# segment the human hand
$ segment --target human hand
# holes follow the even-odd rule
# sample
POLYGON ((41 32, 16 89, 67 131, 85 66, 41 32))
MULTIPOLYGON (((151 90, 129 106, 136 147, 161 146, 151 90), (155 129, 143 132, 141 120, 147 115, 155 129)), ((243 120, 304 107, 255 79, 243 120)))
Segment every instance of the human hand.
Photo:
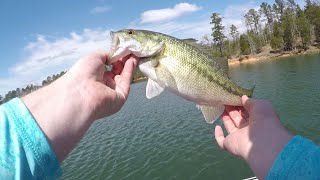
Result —
POLYGON ((130 55, 129 55, 117 61, 112 64, 112 70, 108 72, 105 71, 105 65, 108 57, 107 53, 97 53, 82 59, 75 64, 68 72, 66 78, 69 79, 71 84, 70 87, 77 87, 79 96, 81 102, 83 102, 84 108, 89 114, 91 120, 95 120, 101 118, 112 115, 113 114, 120 110, 120 109, 124 104, 128 96, 133 75, 133 72, 137 64, 138 58, 130 55))
POLYGON ((107 53, 96 53, 81 59, 64 75, 51 84, 29 94, 21 98, 31 113, 46 136, 60 162, 62 162, 67 155, 75 146, 80 140, 94 120, 116 113, 123 105, 127 99, 134 70, 137 64, 137 58, 133 56, 128 56, 114 63, 111 72, 105 72, 105 64, 107 60, 107 53))
POLYGON ((249 165, 259 179, 264 179, 272 165, 273 162, 282 149, 293 136, 283 127, 277 115, 270 102, 263 100, 250 99, 246 96, 242 96, 242 101, 243 107, 236 107, 226 106, 226 110, 222 116, 223 123, 228 133, 228 134, 225 138, 221 126, 216 126, 215 131, 215 138, 220 148, 224 149, 232 154, 243 158, 249 165))

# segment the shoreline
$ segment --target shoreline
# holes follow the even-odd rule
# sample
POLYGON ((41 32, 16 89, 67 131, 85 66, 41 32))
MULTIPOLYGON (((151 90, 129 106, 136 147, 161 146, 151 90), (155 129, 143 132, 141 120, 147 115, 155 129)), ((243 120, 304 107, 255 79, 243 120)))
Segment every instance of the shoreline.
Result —
POLYGON ((230 66, 237 65, 245 63, 254 63, 266 60, 279 58, 279 59, 287 57, 299 56, 301 55, 316 54, 320 53, 320 49, 319 49, 315 47, 313 48, 307 49, 309 50, 298 52, 300 51, 292 51, 280 53, 262 53, 254 55, 249 55, 237 58, 232 58, 228 59, 228 65, 230 66))
MULTIPOLYGON (((314 47, 304 51, 299 52, 297 51, 291 51, 280 53, 262 53, 254 55, 248 55, 236 58, 232 58, 228 59, 228 66, 236 66, 236 65, 252 63, 256 63, 267 60, 274 59, 280 59, 288 57, 290 57, 313 54, 320 54, 320 49, 315 47, 314 47)), ((145 81, 147 80, 147 77, 141 77, 137 79, 133 79, 131 83, 133 84, 145 81)))

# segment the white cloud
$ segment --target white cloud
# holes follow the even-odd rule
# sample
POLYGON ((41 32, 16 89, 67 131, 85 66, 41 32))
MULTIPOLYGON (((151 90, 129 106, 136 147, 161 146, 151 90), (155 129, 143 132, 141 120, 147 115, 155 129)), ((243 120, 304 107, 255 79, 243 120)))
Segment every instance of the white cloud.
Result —
POLYGON ((141 18, 141 23, 151 23, 165 21, 171 20, 175 18, 179 17, 187 13, 194 12, 200 10, 201 8, 196 5, 187 3, 178 3, 180 4, 176 4, 173 8, 169 8, 153 10, 149 10, 142 13, 141 18))
POLYGON ((111 8, 110 6, 96 6, 98 7, 93 7, 95 8, 91 9, 90 13, 95 14, 103 13, 108 11, 112 9, 111 8))
POLYGON ((171 35, 181 39, 186 38, 194 38, 199 40, 206 34, 210 33, 211 29, 209 28, 211 27, 209 23, 211 19, 207 18, 202 18, 192 22, 185 22, 173 21, 164 23, 150 24, 144 25, 146 24, 132 25, 131 26, 132 28, 137 29, 144 29, 163 33, 171 35))
POLYGON ((41 84, 42 80, 46 79, 46 77, 67 70, 80 58, 92 52, 102 50, 109 50, 111 42, 110 35, 108 30, 97 30, 85 29, 79 33, 73 32, 67 37, 62 37, 51 40, 40 34, 35 41, 27 44, 24 49, 25 58, 15 66, 9 68, 10 78, 4 78, 0 79, 0 88, 1 86, 0 94, 4 95, 7 91, 15 89, 18 87, 22 88, 29 84, 41 84))
MULTIPOLYGON (((66 70, 81 57, 85 56, 91 52, 99 50, 110 50, 110 41, 109 30, 99 30, 85 29, 81 32, 72 32, 66 37, 53 38, 46 35, 39 35, 34 41, 27 44, 24 48, 24 59, 16 65, 10 68, 9 67, 10 78, 0 78, 0 94, 4 95, 8 91, 18 87, 22 88, 29 84, 41 83, 46 77, 66 70)), ((207 12, 201 16, 186 20, 173 19, 183 14, 201 9, 198 6, 185 3, 181 3, 170 9, 150 10, 156 12, 153 17, 147 17, 146 14, 144 21, 133 21, 128 28, 145 29, 165 33, 180 38, 193 38, 201 40, 204 35, 208 35, 210 37, 211 31, 210 18, 211 12, 207 12), (166 17, 163 19, 155 17, 165 11, 172 12, 172 10, 176 10, 176 14, 168 16, 162 15, 166 17), (147 22, 159 22, 157 23, 145 23, 147 22), (189 7, 187 8, 181 8, 182 7, 189 7)), ((255 3, 249 2, 246 4, 236 5, 230 5, 223 10, 220 11, 223 18, 223 23, 227 35, 231 24, 234 24, 240 32, 245 32, 246 28, 244 23, 243 16, 250 8, 259 8, 255 3)))
MULTIPOLYGON (((211 19, 210 18, 211 12, 204 16, 187 21, 182 21, 170 19, 173 15, 169 15, 171 14, 166 12, 172 12, 179 4, 177 4, 174 8, 170 8, 157 10, 152 10, 144 12, 141 19, 140 24, 136 21, 135 21, 130 24, 130 28, 145 29, 164 33, 169 34, 175 36, 179 38, 189 38, 191 37, 200 40, 206 35, 211 38, 211 29, 212 25, 210 23, 211 19), (147 24, 146 22, 159 22, 157 23, 147 24), (152 11, 154 13, 148 13, 152 11), (166 16, 163 14, 169 14, 166 16), (165 23, 164 20, 168 20, 165 23)), ((243 4, 234 4, 227 6, 224 10, 220 11, 220 14, 223 19, 222 23, 225 27, 225 35, 229 36, 230 27, 232 24, 235 25, 240 33, 244 33, 246 30, 245 22, 243 16, 247 13, 249 9, 259 9, 259 5, 252 1, 248 1, 247 3, 243 4)), ((197 7, 199 10, 199 7, 195 5, 192 5, 197 7)))
POLYGON ((232 24, 236 26, 239 32, 242 33, 246 31, 246 27, 244 19, 244 15, 251 9, 253 9, 258 10, 259 8, 260 7, 253 2, 249 2, 246 4, 241 4, 229 5, 224 11, 222 15, 223 19, 222 22, 225 27, 226 33, 227 34, 229 34, 229 31, 230 27, 232 24))

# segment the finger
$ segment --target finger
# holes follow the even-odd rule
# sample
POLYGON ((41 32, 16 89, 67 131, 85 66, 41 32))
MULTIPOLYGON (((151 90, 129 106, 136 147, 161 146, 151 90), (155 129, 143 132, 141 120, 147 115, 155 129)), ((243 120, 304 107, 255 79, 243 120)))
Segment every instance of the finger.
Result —
POLYGON ((246 120, 241 116, 241 115, 238 108, 236 107, 228 106, 227 105, 225 109, 226 111, 229 115, 233 121, 233 122, 237 128, 238 127, 246 120))
POLYGON ((114 78, 116 76, 111 72, 105 72, 104 75, 104 81, 103 81, 105 85, 111 88, 111 89, 115 89, 116 85, 114 78))
POLYGON ((114 79, 115 75, 113 72, 107 71, 105 72, 104 73, 104 82, 108 79, 110 79, 108 78, 114 79))
POLYGON ((221 127, 217 125, 215 128, 215 138, 217 142, 217 143, 221 149, 225 149, 224 146, 224 142, 225 138, 221 127))
POLYGON ((125 62, 123 69, 121 73, 122 78, 127 81, 127 82, 130 86, 131 81, 133 77, 133 73, 135 69, 136 63, 136 58, 132 56, 125 62))
POLYGON ((133 73, 135 66, 133 61, 135 60, 131 57, 125 62, 125 63, 124 67, 120 75, 118 75, 115 77, 116 85, 116 91, 117 91, 122 94, 125 98, 127 98, 130 88, 131 80, 132 82, 133 73))
POLYGON ((240 125, 238 128, 241 129, 248 126, 250 122, 248 121, 250 120, 247 120, 241 124, 240 125))
POLYGON ((139 57, 135 56, 136 55, 131 55, 131 57, 130 58, 132 59, 134 66, 134 70, 136 68, 138 63, 139 57))
POLYGON ((229 134, 235 132, 237 129, 234 124, 232 120, 228 114, 226 113, 228 112, 224 112, 222 116, 222 121, 226 129, 229 134))
POLYGON ((87 57, 87 59, 93 59, 91 58, 96 59, 97 59, 101 60, 102 64, 106 64, 108 57, 108 53, 103 51, 100 51, 96 52, 87 57))
POLYGON ((243 95, 241 99, 243 107, 249 112, 249 115, 252 109, 252 100, 250 99, 245 95, 244 96, 243 95))
POLYGON ((249 118, 249 114, 247 110, 243 107, 239 107, 239 112, 244 119, 248 119, 249 118))
POLYGON ((108 59, 108 53, 106 52, 101 52, 103 51, 99 52, 98 51, 97 55, 101 60, 103 64, 107 64, 106 63, 108 59))

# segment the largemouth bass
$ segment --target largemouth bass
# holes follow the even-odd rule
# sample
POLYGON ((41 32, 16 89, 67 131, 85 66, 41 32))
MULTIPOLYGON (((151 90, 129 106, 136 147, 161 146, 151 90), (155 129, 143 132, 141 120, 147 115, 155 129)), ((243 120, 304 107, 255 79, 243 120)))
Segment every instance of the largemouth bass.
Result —
POLYGON ((246 95, 250 97, 253 93, 253 89, 246 89, 239 86, 228 77, 228 67, 227 60, 222 58, 213 58, 211 54, 198 46, 194 42, 178 39, 174 37, 160 33, 143 30, 126 29, 115 32, 111 32, 112 40, 112 48, 108 63, 111 63, 127 55, 132 54, 140 57, 138 68, 144 74, 148 77, 146 92, 146 97, 150 99, 158 95, 166 89, 185 99, 196 103, 198 108, 202 111, 205 119, 208 123, 213 123, 224 111, 226 105, 237 106, 241 106, 241 96, 246 95))

